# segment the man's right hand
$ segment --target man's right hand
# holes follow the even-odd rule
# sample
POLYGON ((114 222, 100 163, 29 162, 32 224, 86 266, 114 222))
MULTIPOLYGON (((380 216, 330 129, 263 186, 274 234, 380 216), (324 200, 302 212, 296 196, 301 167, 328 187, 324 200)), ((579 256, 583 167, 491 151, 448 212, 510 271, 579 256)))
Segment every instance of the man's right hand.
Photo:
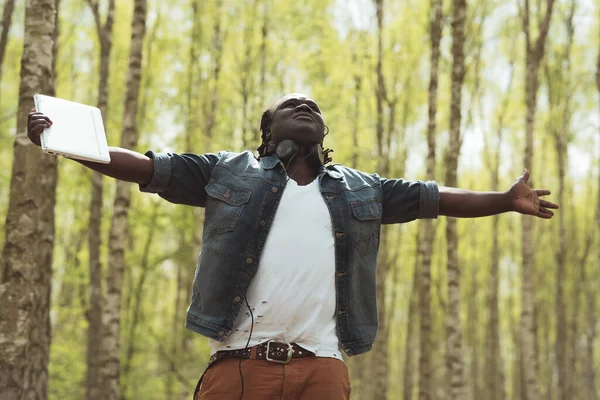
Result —
MULTIPOLYGON (((119 180, 136 183, 144 185, 149 183, 153 177, 154 167, 153 160, 146 156, 137 152, 117 147, 109 147, 111 161, 109 164, 105 164, 75 159, 74 160, 85 166, 101 173, 119 180)), ((33 109, 28 115, 27 134, 30 140, 35 144, 41 146, 40 137, 45 128, 52 126, 53 122, 44 114, 33 109)))
POLYGON ((49 128, 53 124, 51 120, 44 114, 33 109, 28 115, 27 134, 29 138, 32 142, 38 146, 42 145, 41 144, 40 137, 45 128, 49 128))

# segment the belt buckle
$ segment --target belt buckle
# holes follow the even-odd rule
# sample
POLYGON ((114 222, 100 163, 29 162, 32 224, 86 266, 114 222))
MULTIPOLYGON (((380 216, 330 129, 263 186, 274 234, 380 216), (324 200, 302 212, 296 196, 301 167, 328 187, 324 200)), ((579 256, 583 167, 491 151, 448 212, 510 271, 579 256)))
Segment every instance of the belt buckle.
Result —
POLYGON ((283 364, 285 364, 289 363, 292 358, 293 353, 293 349, 290 343, 284 343, 288 345, 287 358, 286 360, 280 360, 274 359, 269 357, 270 344, 274 341, 270 340, 267 342, 266 355, 266 360, 272 362, 283 364))

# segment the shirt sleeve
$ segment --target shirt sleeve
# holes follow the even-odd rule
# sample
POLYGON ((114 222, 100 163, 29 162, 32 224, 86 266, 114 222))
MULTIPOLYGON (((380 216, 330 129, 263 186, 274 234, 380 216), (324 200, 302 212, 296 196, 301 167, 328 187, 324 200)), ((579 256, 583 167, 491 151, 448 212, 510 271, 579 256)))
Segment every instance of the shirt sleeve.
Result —
POLYGON ((204 207, 206 203, 206 193, 205 188, 214 167, 221 158, 221 154, 207 154, 199 155, 186 153, 182 154, 168 153, 156 153, 149 151, 144 154, 153 159, 154 167, 153 177, 149 184, 140 186, 140 191, 148 193, 155 193, 166 200, 173 203, 204 207))
POLYGON ((440 197, 438 187, 436 181, 410 181, 402 179, 391 179, 381 178, 383 198, 382 202, 383 208, 382 223, 387 224, 408 222, 417 219, 436 219, 439 213, 439 201, 440 197))

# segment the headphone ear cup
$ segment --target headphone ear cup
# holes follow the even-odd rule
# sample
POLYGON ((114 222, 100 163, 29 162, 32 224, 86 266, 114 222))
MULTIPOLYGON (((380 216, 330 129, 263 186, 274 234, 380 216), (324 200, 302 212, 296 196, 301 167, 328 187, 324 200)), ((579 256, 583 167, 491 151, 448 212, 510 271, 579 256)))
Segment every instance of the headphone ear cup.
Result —
POLYGON ((275 154, 282 162, 286 163, 290 161, 293 156, 297 153, 297 147, 295 143, 291 140, 283 140, 277 144, 275 150, 275 154))
POLYGON ((316 148, 315 150, 318 157, 319 163, 320 165, 324 165, 325 163, 324 164, 325 155, 321 144, 315 144, 316 148))

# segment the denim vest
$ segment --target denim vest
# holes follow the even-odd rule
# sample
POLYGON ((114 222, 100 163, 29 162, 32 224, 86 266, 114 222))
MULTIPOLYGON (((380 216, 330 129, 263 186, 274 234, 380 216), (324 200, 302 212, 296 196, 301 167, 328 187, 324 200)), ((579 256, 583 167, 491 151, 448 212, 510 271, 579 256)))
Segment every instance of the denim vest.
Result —
MULTIPOLYGON (((154 159, 154 175, 152 181, 140 190, 155 193, 173 203, 205 207, 205 217, 202 247, 196 268, 190 305, 187 311, 186 327, 200 334, 222 342, 231 334, 246 292, 252 279, 260 265, 261 254, 288 178, 282 163, 275 156, 267 156, 257 159, 251 152, 237 153, 224 152, 203 155, 166 153, 156 154, 150 151, 145 154, 154 159)), ((377 331, 376 266, 381 224, 406 222, 419 218, 436 218, 438 213, 439 193, 435 182, 411 181, 381 178, 376 174, 368 174, 336 164, 321 168, 318 176, 320 191, 331 217, 335 243, 336 318, 338 339, 345 353, 351 356, 371 350, 377 331)))

